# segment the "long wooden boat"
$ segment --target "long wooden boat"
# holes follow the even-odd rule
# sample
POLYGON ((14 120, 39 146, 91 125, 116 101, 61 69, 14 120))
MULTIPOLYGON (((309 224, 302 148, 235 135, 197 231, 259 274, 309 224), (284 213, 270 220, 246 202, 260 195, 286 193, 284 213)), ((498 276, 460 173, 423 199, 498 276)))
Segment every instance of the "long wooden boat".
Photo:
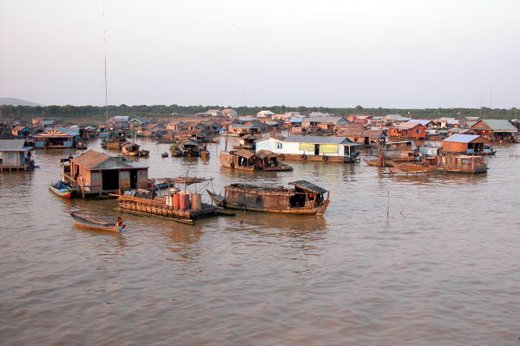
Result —
POLYGON ((406 174, 423 174, 430 173, 436 170, 437 167, 434 165, 429 165, 418 163, 396 163, 394 162, 391 167, 390 170, 391 173, 406 174))
POLYGON ((330 192, 305 180, 300 180, 289 183, 290 187, 285 187, 281 186, 275 187, 237 183, 229 185, 224 188, 225 192, 224 196, 212 192, 208 190, 208 194, 216 205, 224 208, 245 210, 262 212, 307 215, 323 215, 329 204, 329 196, 330 192))
POLYGON ((463 173, 468 174, 483 173, 487 172, 488 168, 485 159, 481 156, 457 155, 447 155, 441 157, 439 164, 436 169, 441 172, 454 173, 463 173))
POLYGON ((51 191, 57 195, 63 198, 72 198, 75 192, 75 190, 72 186, 67 183, 63 181, 58 181, 58 182, 50 184, 49 189, 51 191))
POLYGON ((70 212, 70 214, 74 220, 75 224, 80 227, 93 230, 115 232, 120 232, 127 226, 120 222, 106 222, 93 219, 87 217, 83 215, 80 215, 75 212, 70 212))

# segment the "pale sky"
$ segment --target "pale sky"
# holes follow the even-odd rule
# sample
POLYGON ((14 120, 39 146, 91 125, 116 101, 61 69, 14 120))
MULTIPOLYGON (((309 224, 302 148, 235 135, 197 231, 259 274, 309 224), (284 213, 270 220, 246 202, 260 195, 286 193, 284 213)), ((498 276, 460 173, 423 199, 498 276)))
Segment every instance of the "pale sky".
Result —
POLYGON ((92 0, 0 0, 0 97, 14 97, 45 104, 104 105, 104 55, 108 62, 109 104, 154 104, 256 106, 282 105, 297 106, 428 108, 433 107, 488 107, 507 108, 520 107, 520 0, 244 0, 92 0))

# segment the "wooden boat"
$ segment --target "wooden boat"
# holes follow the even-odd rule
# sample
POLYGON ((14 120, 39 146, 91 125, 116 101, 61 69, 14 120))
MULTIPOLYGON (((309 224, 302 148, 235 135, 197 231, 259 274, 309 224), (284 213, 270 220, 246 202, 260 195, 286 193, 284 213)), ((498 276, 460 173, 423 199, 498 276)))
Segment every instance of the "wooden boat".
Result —
POLYGON ((120 219, 115 222, 105 222, 89 218, 83 215, 80 215, 75 212, 70 212, 70 214, 74 220, 75 224, 80 227, 93 230, 115 232, 120 232, 126 227, 120 219))
POLYGON ((390 173, 409 174, 423 174, 430 173, 436 170, 437 167, 433 165, 428 165, 421 163, 393 163, 390 169, 390 173))
POLYGON ((240 150, 222 151, 219 156, 221 167, 244 171, 293 171, 292 167, 286 164, 281 163, 278 158, 278 155, 266 150, 262 150, 256 153, 256 154, 248 150, 242 149, 240 150))
POLYGON ((162 158, 167 158, 169 156, 168 152, 163 152, 161 155, 162 158))
POLYGON ((71 198, 75 192, 75 190, 72 186, 67 183, 63 181, 58 181, 58 182, 51 184, 50 183, 49 190, 51 191, 57 195, 64 198, 71 198))
POLYGON ((289 183, 290 187, 270 187, 266 186, 236 183, 229 185, 224 188, 225 192, 224 196, 216 194, 208 190, 208 194, 216 205, 224 208, 245 210, 274 213, 280 213, 306 215, 323 215, 329 204, 329 191, 326 190, 305 180, 300 180, 289 183))
POLYGON ((226 216, 234 215, 223 211, 222 209, 216 206, 202 202, 200 193, 188 193, 186 187, 189 185, 207 182, 211 181, 211 179, 192 177, 180 177, 171 179, 157 179, 164 180, 169 187, 167 196, 155 196, 154 193, 142 193, 139 191, 128 191, 124 194, 118 196, 118 210, 124 212, 145 216, 152 216, 166 219, 182 223, 193 225, 197 219, 213 217, 221 215, 226 216), (185 188, 174 188, 181 185, 185 188))
MULTIPOLYGON (((175 143, 170 146, 170 150, 173 157, 201 157, 201 149, 198 142, 190 139, 179 144, 175 143)), ((209 155, 209 151, 207 154, 209 155)))
POLYGON ((468 174, 483 173, 487 172, 488 168, 485 159, 481 156, 457 155, 447 155, 441 157, 439 163, 438 167, 436 169, 437 171, 451 173, 463 173, 468 174))
POLYGON ((123 155, 129 156, 140 157, 148 157, 149 155, 149 151, 147 150, 142 149, 139 144, 129 142, 125 142, 121 147, 121 151, 123 155))

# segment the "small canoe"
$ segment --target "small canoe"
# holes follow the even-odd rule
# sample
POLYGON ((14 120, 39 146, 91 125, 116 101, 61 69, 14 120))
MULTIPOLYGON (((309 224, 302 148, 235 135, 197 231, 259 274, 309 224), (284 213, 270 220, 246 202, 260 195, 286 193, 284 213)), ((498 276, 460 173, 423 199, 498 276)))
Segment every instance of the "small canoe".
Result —
POLYGON ((120 221, 118 225, 116 222, 106 222, 93 219, 87 217, 83 215, 80 215, 75 212, 70 212, 70 214, 74 220, 75 224, 80 227, 92 230, 104 231, 115 232, 120 232, 127 226, 120 221))
POLYGON ((75 189, 67 183, 62 181, 57 181, 59 182, 54 183, 49 186, 49 190, 56 194, 57 195, 64 198, 70 198, 74 195, 75 189))
POLYGON ((165 152, 161 154, 162 159, 163 158, 166 158, 170 155, 166 152, 165 152))

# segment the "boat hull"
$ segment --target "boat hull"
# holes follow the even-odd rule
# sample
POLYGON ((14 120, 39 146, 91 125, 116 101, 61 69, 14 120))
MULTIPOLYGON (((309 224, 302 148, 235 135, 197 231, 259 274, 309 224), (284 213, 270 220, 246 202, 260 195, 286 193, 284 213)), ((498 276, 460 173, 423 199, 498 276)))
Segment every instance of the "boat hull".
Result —
POLYGON ((107 223, 87 218, 78 214, 74 212, 70 212, 70 215, 73 217, 75 225, 80 228, 84 229, 100 231, 109 232, 116 232, 120 233, 125 227, 125 225, 117 225, 114 223, 107 223))
POLYGON ((245 203, 241 204, 237 203, 233 203, 227 200, 224 196, 216 194, 208 190, 207 192, 214 203, 218 206, 227 209, 243 210, 248 211, 261 212, 282 214, 305 215, 323 215, 328 207, 330 201, 328 199, 323 201, 321 205, 317 207, 282 207, 276 208, 262 207, 258 207, 245 203))
POLYGON ((54 186, 50 185, 49 188, 49 190, 58 196, 64 198, 68 198, 68 199, 72 198, 73 195, 75 191, 73 188, 59 189, 55 188, 54 186))

